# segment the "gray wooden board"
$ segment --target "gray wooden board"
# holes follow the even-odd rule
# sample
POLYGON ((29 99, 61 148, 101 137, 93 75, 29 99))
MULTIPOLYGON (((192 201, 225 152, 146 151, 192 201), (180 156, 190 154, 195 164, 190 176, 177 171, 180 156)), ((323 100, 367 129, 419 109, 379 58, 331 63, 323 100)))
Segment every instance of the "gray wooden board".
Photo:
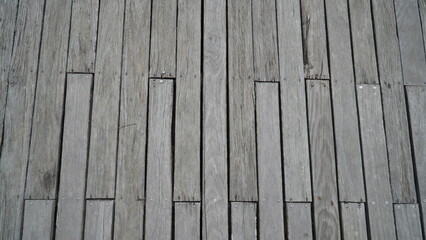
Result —
POLYGON ((333 124, 329 81, 323 80, 308 80, 306 84, 307 86, 308 103, 309 131, 311 151, 312 171, 313 185, 315 229, 316 238, 321 239, 340 239, 339 207, 338 202, 336 174, 336 166, 333 133, 333 124))
POLYGON ((421 240, 423 239, 422 234, 421 222, 420 218, 419 205, 417 204, 394 204, 395 220, 395 224, 396 226, 398 239, 402 239, 421 240))
POLYGON ((285 195, 286 201, 312 201, 311 187, 308 138, 305 87, 303 68, 302 29, 301 31, 300 1, 280 0, 277 2, 279 50, 280 74, 280 89, 282 120, 282 139, 284 159, 284 173, 285 182, 292 182, 292 184, 285 184, 285 195))
POLYGON ((390 165, 391 179, 393 199, 396 203, 403 202, 407 203, 416 201, 416 195, 414 182, 412 160, 406 107, 402 77, 402 73, 398 40, 396 29, 396 22, 393 1, 381 0, 372 0, 372 4, 375 34, 376 42, 380 43, 376 47, 383 104, 383 110, 389 159, 390 165))
POLYGON ((175 127, 174 132, 175 136, 174 157, 174 182, 173 201, 201 201, 201 158, 200 154, 201 126, 201 0, 180 0, 178 8, 177 50, 176 102, 175 117, 175 127))
POLYGON ((144 207, 145 205, 143 200, 127 199, 115 199, 114 230, 114 239, 127 239, 125 240, 142 239, 143 237, 144 215, 144 207))
POLYGON ((100 10, 98 36, 98 40, 93 97, 93 103, 91 119, 91 128, 87 188, 87 198, 113 198, 115 189, 117 145, 118 137, 119 103, 121 68, 122 42, 124 7, 124 1, 105 0, 100 2, 100 10))
POLYGON ((202 223, 203 239, 228 239, 228 198, 227 131, 227 107, 226 86, 227 82, 226 69, 226 0, 212 0, 204 2, 204 15, 203 69, 203 128, 202 155, 203 163, 202 184, 203 188, 202 217, 202 223))
POLYGON ((41 29, 43 14, 44 0, 21 0, 16 23, 16 30, 14 47, 10 65, 10 73, 7 80, 8 85, 7 104, 5 109, 3 141, 1 152, 0 169, 0 214, 0 239, 7 239, 16 240, 21 238, 22 218, 22 214, 24 206, 24 194, 27 165, 30 137, 32 117, 30 113, 33 108, 35 89, 37 67, 39 52, 39 46, 41 39, 41 29))
POLYGON ((177 0, 160 0, 152 2, 151 38, 149 75, 151 77, 175 77, 176 71, 176 44, 177 12, 177 0))
POLYGON ((301 10, 303 34, 304 60, 304 68, 305 78, 316 79, 329 79, 328 53, 327 52, 327 35, 326 30, 324 0, 301 0, 301 10))
POLYGON ((334 120, 334 131, 338 172, 339 192, 339 200, 344 201, 361 202, 365 201, 364 183, 363 177, 361 151, 359 135, 358 116, 356 104, 356 99, 352 57, 350 29, 348 11, 347 0, 325 0, 326 11, 330 58, 330 67, 334 120))
POLYGON ((277 25, 276 9, 275 0, 267 0, 263 1, 252 1, 252 9, 253 39, 254 80, 259 81, 279 81, 279 67, 278 48, 277 25))
POLYGON ((396 239, 393 214, 391 188, 389 180, 389 169, 387 157, 385 135, 380 90, 380 85, 357 85, 358 104, 364 165, 364 169, 366 188, 366 194, 368 197, 368 216, 370 225, 371 239, 396 239))
POLYGON ((58 177, 59 169, 58 169, 60 154, 61 135, 65 88, 66 68, 71 8, 71 4, 72 0, 60 0, 56 1, 46 1, 45 11, 43 25, 42 41, 40 51, 36 93, 32 129, 28 171, 26 186, 26 198, 31 199, 51 199, 56 198, 58 177))
POLYGON ((91 94, 93 75, 89 74, 67 74, 67 82, 65 106, 65 116, 63 129, 62 152, 62 157, 61 162, 58 207, 56 222, 57 227, 55 236, 60 239, 81 239, 83 231, 83 221, 86 175, 87 157, 88 149, 89 121, 91 101, 91 94))
POLYGON ((361 240, 368 239, 366 216, 366 211, 364 203, 341 203, 342 228, 343 236, 344 240, 361 240))
POLYGON ((397 24, 399 44, 403 71, 404 84, 417 85, 426 84, 426 63, 422 29, 419 13, 418 0, 395 0, 395 8, 397 24))
POLYGON ((99 1, 85 0, 74 0, 72 6, 72 11, 69 50, 67 72, 85 72, 94 73, 95 59, 98 19, 99 1))
POLYGON ((256 239, 257 233, 256 234, 257 224, 257 208, 256 203, 250 202, 231 202, 231 240, 245 240, 256 239))
POLYGON ((112 240, 113 223, 114 217, 113 218, 114 208, 114 200, 86 200, 85 224, 84 235, 84 239, 103 240, 112 240))
POLYGON ((288 239, 313 240, 313 234, 312 227, 313 225, 311 213, 311 203, 308 202, 304 203, 286 203, 286 217, 287 225, 288 239))
POLYGON ((55 204, 55 200, 25 200, 25 208, 23 224, 22 240, 45 239, 52 239, 53 237, 54 222, 55 204))
POLYGON ((200 215, 201 209, 201 203, 197 202, 176 202, 174 205, 174 236, 176 240, 197 240, 201 239, 200 225, 201 225, 200 221, 201 219, 200 215))
POLYGON ((171 240, 172 232, 172 122, 173 100, 173 80, 168 80, 152 79, 149 83, 149 101, 148 132, 147 167, 145 226, 145 239, 149 240, 153 239, 158 240, 171 240))
POLYGON ((420 14, 422 28, 423 36, 424 45, 425 49, 425 54, 426 52, 426 0, 419 0, 418 2, 419 6, 419 10, 420 14))
POLYGON ((279 83, 265 83, 257 82, 255 86, 256 90, 256 123, 257 129, 256 133, 257 137, 258 167, 259 207, 259 231, 260 239, 284 239, 284 225, 283 192, 282 169, 281 162, 280 122, 279 99, 279 83))
POLYGON ((229 77, 228 81, 229 111, 229 149, 230 153, 229 180, 229 199, 232 201, 253 201, 257 200, 257 186, 255 134, 254 92, 253 71, 252 31, 251 18, 251 0, 237 0, 228 2, 228 64, 229 77))

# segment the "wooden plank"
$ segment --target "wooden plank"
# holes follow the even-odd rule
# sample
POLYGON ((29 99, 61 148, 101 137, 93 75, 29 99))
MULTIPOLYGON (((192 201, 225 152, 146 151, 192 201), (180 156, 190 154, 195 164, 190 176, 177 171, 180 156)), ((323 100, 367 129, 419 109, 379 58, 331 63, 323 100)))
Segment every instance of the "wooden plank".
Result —
POLYGON ((188 202, 186 203, 175 203, 174 214, 174 231, 175 229, 174 235, 176 240, 198 240, 201 238, 200 227, 200 221, 201 203, 193 202, 188 202))
POLYGON ((172 123, 173 101, 173 80, 168 80, 152 79, 149 83, 149 106, 148 127, 147 172, 146 194, 145 239, 167 240, 171 239, 172 233, 172 138, 172 123))
POLYGON ((256 203, 250 202, 232 202, 231 205, 231 239, 236 240, 256 239, 257 233, 256 234, 257 224, 257 208, 256 203))
POLYGON ((119 105, 121 65, 124 5, 123 1, 108 0, 100 2, 100 9, 98 37, 99 39, 97 51, 93 99, 93 104, 91 120, 91 128, 87 188, 86 194, 88 198, 114 198, 115 181, 118 133, 119 105))
POLYGON ((417 85, 426 84, 426 68, 425 51, 421 23, 419 13, 419 6, 417 0, 395 0, 395 7, 397 26, 400 51, 402 64, 404 84, 417 85))
POLYGON ((324 8, 324 0, 301 0, 301 10, 303 34, 304 60, 304 68, 305 78, 314 79, 329 79, 330 76, 328 63, 327 42, 327 38, 324 8))
POLYGON ((351 47, 351 36, 350 31, 347 0, 325 0, 330 58, 330 68, 334 119, 334 131, 338 172, 339 194, 340 201, 344 201, 361 202, 365 201, 364 183, 363 178, 362 163, 356 102, 352 56, 351 47))
POLYGON ((185 1, 179 1, 178 14, 177 53, 176 103, 175 129, 174 168, 174 182, 173 201, 201 201, 201 155, 200 151, 201 131, 201 30, 201 1, 197 0, 187 0, 185 1))
POLYGON ((24 206, 24 196, 27 165, 30 137, 32 117, 31 113, 33 109, 38 58, 39 54, 39 46, 41 39, 41 28, 43 17, 44 0, 21 0, 19 7, 16 25, 15 42, 13 45, 9 77, 5 80, 8 85, 7 104, 5 108, 3 139, 4 140, 1 151, 0 168, 0 200, 0 239, 7 239, 16 240, 21 239, 22 217, 24 206))
POLYGON ((425 49, 425 54, 426 52, 426 18, 426 1, 424 0, 419 0, 418 2, 419 6, 419 10, 420 14, 422 28, 423 36, 424 45, 425 49))
POLYGON ((302 240, 304 239, 308 240, 309 239, 313 239, 312 225, 313 226, 311 214, 311 203, 286 203, 286 209, 287 213, 286 215, 287 223, 288 239, 298 239, 302 240))
POLYGON ((86 203, 85 226, 84 233, 84 239, 105 240, 112 239, 112 233, 114 204, 114 200, 87 200, 86 203))
POLYGON ((52 239, 53 237, 54 222, 55 200, 25 200, 25 208, 23 228, 23 233, 22 240, 41 239, 52 239))
POLYGON ((257 187, 255 131, 254 95, 252 37, 251 12, 251 0, 239 0, 228 2, 228 42, 229 78, 228 82, 229 110, 229 149, 230 153, 229 180, 229 197, 231 201, 257 201, 257 187))
POLYGON ((202 153, 203 169, 203 180, 202 223, 203 239, 221 239, 225 240, 229 239, 228 226, 228 174, 227 125, 227 100, 226 41, 226 0, 213 0, 211 1, 205 1, 203 12, 204 17, 203 48, 203 110, 203 127, 202 153))
POLYGON ((420 219, 419 204, 394 204, 395 217, 395 221, 397 232, 398 239, 417 239, 419 240, 423 239, 422 236, 421 220, 420 219))
POLYGON ((316 238, 323 239, 340 239, 339 207, 338 202, 336 174, 336 167, 333 132, 333 124, 329 81, 307 80, 307 86, 309 126, 309 131, 311 151, 312 171, 313 184, 315 229, 316 238))
POLYGON ((52 199, 57 197, 58 168, 60 155, 61 133, 63 117, 64 96, 66 73, 66 66, 71 9, 71 0, 61 0, 57 1, 46 1, 45 12, 43 23, 43 34, 40 52, 35 103, 32 128, 28 170, 25 194, 27 199, 52 199))
POLYGON ((305 85, 303 69, 303 60, 302 37, 300 7, 300 1, 284 0, 277 1, 279 49, 280 75, 280 91, 282 119, 282 140, 284 156, 284 173, 285 182, 291 182, 294 184, 285 184, 285 195, 286 201, 312 201, 310 172, 309 151, 306 108, 306 102, 305 85))
POLYGON ((176 76, 176 49, 177 7, 177 0, 161 0, 159 1, 153 1, 152 6, 151 38, 150 58, 149 77, 166 77, 170 78, 176 76))
POLYGON ((114 239, 142 239, 144 231, 143 227, 144 225, 144 208, 145 204, 144 200, 124 199, 115 199, 114 230, 114 239))
POLYGON ((342 228, 343 236, 344 240, 357 240, 368 239, 365 207, 364 203, 341 203, 342 228))
POLYGON ((95 60, 97 37, 98 15, 99 5, 99 1, 81 0, 74 0, 72 6, 72 11, 69 49, 67 71, 70 72, 86 72, 93 73, 95 66, 95 60))
POLYGON ((256 85, 256 113, 258 161, 258 166, 259 202, 259 223, 260 239, 285 239, 284 229, 283 188, 281 159, 280 124, 279 99, 279 83, 262 83, 258 82, 256 85))
POLYGON ((357 88, 359 114, 364 165, 365 180, 366 184, 366 193, 368 197, 368 215, 370 226, 371 239, 396 239, 394 221, 392 202, 391 188, 389 180, 389 169, 387 157, 385 136, 382 107, 380 91, 379 85, 358 85, 357 88))
POLYGON ((275 0, 267 0, 263 1, 252 1, 252 9, 253 39, 253 49, 254 71, 254 80, 259 81, 279 81, 279 67, 278 48, 277 25, 277 20, 275 0))
POLYGON ((410 141, 406 107, 402 77, 401 60, 400 56, 393 1, 383 0, 372 0, 373 16, 376 42, 381 44, 376 45, 379 72, 381 89, 382 90, 383 110, 389 159, 390 165, 391 179, 393 199, 394 203, 403 203, 416 202, 416 194, 415 190, 410 141))

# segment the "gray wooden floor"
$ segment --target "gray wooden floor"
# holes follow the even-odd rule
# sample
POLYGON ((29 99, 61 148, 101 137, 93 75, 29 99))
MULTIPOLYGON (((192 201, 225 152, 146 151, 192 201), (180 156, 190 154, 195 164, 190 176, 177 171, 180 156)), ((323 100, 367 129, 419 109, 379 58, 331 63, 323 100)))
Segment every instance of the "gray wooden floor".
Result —
POLYGON ((65 0, 0 0, 0 239, 135 239, 158 240, 335 239, 353 240, 357 239, 392 240, 425 239, 426 219, 426 0, 65 0))

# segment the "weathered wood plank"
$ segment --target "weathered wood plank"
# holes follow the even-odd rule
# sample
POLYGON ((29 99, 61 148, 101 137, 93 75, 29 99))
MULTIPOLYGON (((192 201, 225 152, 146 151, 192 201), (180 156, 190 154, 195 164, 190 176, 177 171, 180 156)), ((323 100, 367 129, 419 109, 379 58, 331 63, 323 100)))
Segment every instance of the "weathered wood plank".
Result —
POLYGON ((43 239, 52 239, 53 237, 54 222, 55 204, 55 200, 25 200, 25 208, 23 228, 23 233, 22 240, 43 239))
POLYGON ((288 239, 297 239, 304 240, 313 239, 312 225, 311 208, 311 203, 286 203, 286 210, 287 212, 286 217, 287 221, 288 239))
POLYGON ((422 27, 423 37, 424 44, 425 50, 425 54, 426 52, 426 1, 424 0, 419 0, 418 2, 419 6, 420 18, 422 27))
POLYGON ((359 240, 368 239, 366 217, 366 215, 364 203, 341 203, 342 228, 343 236, 344 240, 359 240))
POLYGON ((280 91, 282 119, 282 139, 284 158, 284 172, 285 182, 292 182, 292 184, 285 184, 285 195, 286 201, 312 201, 311 187, 308 138, 306 107, 306 102, 305 85, 303 69, 303 60, 302 37, 300 7, 300 1, 284 0, 277 1, 279 49, 280 77, 280 91))
POLYGON ((114 231, 114 239, 126 239, 130 240, 135 239, 143 239, 144 214, 144 208, 145 204, 144 200, 126 199, 117 199, 115 200, 114 231))
POLYGON ((112 239, 112 233, 114 205, 114 200, 87 200, 86 203, 85 226, 84 233, 84 239, 105 240, 112 239))
POLYGON ((180 0, 178 8, 177 51, 176 103, 175 118, 174 182, 173 200, 177 201, 201 201, 201 155, 200 151, 201 129, 201 24, 201 0, 180 0))
POLYGON ((46 1, 45 12, 43 24, 43 34, 40 52, 35 103, 34 109, 27 179, 26 186, 26 198, 31 199, 51 199, 57 197, 58 168, 60 155, 62 120, 63 122, 63 113, 66 73, 66 66, 71 9, 71 0, 46 1))
POLYGON ((174 235, 176 240, 198 240, 201 238, 200 227, 201 223, 200 222, 201 203, 193 202, 189 202, 185 203, 175 203, 174 216, 175 216, 174 223, 174 228, 175 232, 174 235))
POLYGON ((419 204, 394 204, 395 217, 395 221, 397 232, 398 239, 410 239, 414 240, 416 239, 420 240, 423 239, 422 236, 421 220, 420 219, 419 204))
POLYGON ((173 101, 173 80, 168 80, 152 79, 149 83, 149 105, 148 128, 147 171, 146 196, 145 239, 167 240, 171 239, 172 232, 172 123, 173 101))
POLYGON ((253 71, 253 58, 251 12, 251 0, 238 0, 228 2, 228 40, 229 78, 228 82, 229 110, 229 148, 230 153, 229 180, 229 197, 231 201, 253 201, 257 200, 257 186, 255 134, 254 92, 253 71))
POLYGON ((323 239, 340 239, 339 207, 338 202, 336 174, 336 167, 333 132, 333 125, 331 101, 329 81, 308 80, 307 84, 309 127, 309 132, 311 152, 313 187, 314 201, 315 229, 316 238, 323 239))
POLYGON ((119 105, 121 66, 123 22, 124 8, 124 1, 107 0, 100 3, 100 9, 97 53, 96 60, 92 115, 91 118, 91 128, 87 188, 87 198, 114 198, 115 181, 118 133, 119 105))
POLYGON ((231 239, 236 240, 256 239, 257 233, 256 234, 257 224, 257 208, 256 203, 250 202, 232 202, 231 205, 231 239))

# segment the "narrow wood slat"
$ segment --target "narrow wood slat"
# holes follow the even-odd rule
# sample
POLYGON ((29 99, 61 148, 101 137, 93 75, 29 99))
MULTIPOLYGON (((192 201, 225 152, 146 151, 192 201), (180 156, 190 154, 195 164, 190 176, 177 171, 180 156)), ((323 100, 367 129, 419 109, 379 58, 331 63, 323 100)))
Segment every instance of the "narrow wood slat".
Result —
POLYGON ((144 210, 145 204, 144 200, 124 199, 115 199, 114 218, 114 239, 142 239, 144 231, 144 210))
POLYGON ((232 202, 231 205, 231 239, 236 240, 256 239, 257 233, 256 234, 257 224, 257 208, 256 203, 250 202, 232 202))
POLYGON ((340 239, 340 234, 339 211, 337 189, 335 152, 334 147, 332 110, 331 103, 329 81, 308 80, 307 83, 308 107, 309 125, 309 131, 311 152, 314 203, 315 227, 316 238, 323 239, 340 239))
POLYGON ((343 238, 346 240, 359 240, 368 239, 366 216, 366 212, 364 203, 341 203, 342 226, 343 238))
POLYGON ((422 29, 423 34, 423 38, 425 50, 425 54, 426 52, 426 18, 426 1, 424 1, 420 0, 419 2, 418 0, 419 7, 420 17, 422 29))
POLYGON ((200 221, 201 203, 193 202, 186 202, 178 203, 178 202, 173 205, 175 206, 174 211, 174 235, 176 240, 198 240, 201 238, 200 225, 201 225, 200 221))
POLYGON ((84 233, 84 239, 103 240, 107 240, 112 239, 113 222, 114 218, 113 219, 114 200, 87 200, 86 203, 85 226, 84 233))
POLYGON ((55 205, 55 200, 25 200, 25 208, 22 240, 42 239, 52 239, 53 237, 55 205))
POLYGON ((394 204, 395 217, 395 221, 397 232, 398 239, 408 239, 415 240, 415 239, 419 240, 423 239, 422 234, 421 222, 420 218, 419 205, 417 204, 394 204))
POLYGON ((311 203, 305 202, 307 203, 286 203, 286 211, 287 211, 286 215, 287 223, 288 239, 297 239, 304 240, 313 239, 313 230, 312 232, 313 220, 311 214, 311 203))

